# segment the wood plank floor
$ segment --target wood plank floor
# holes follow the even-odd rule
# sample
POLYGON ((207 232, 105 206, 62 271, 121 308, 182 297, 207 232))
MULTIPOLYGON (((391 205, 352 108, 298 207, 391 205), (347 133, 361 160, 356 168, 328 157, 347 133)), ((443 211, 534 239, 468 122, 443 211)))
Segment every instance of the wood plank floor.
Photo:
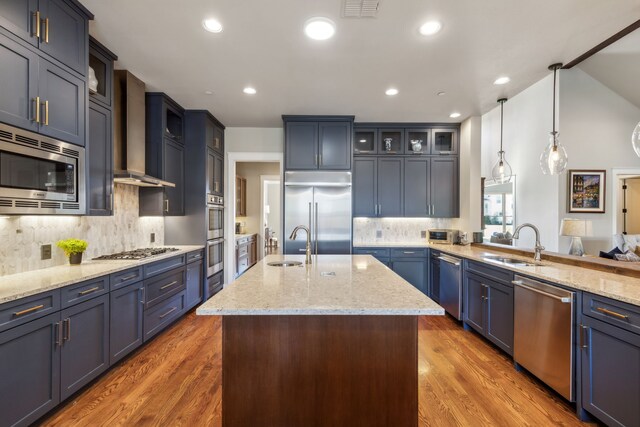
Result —
MULTIPOLYGON (((219 318, 198 316, 191 312, 149 344, 121 362, 110 371, 40 422, 44 426, 221 426, 221 323, 219 318)), ((587 425, 576 418, 572 407, 528 374, 516 372, 510 359, 475 333, 464 331, 459 324, 448 317, 422 317, 419 322, 419 417, 421 426, 510 426, 587 425)))

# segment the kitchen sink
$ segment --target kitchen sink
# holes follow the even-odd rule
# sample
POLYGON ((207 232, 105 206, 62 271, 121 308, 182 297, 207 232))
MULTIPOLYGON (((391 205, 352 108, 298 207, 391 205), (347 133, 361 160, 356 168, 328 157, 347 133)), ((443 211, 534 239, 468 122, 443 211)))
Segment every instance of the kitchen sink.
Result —
POLYGON ((301 266, 303 262, 297 261, 286 260, 282 261, 278 261, 272 262, 267 263, 267 265, 277 267, 284 267, 301 266))
POLYGON ((489 255, 483 257, 484 260, 505 265, 518 266, 535 266, 539 264, 532 263, 518 259, 495 255, 489 255))

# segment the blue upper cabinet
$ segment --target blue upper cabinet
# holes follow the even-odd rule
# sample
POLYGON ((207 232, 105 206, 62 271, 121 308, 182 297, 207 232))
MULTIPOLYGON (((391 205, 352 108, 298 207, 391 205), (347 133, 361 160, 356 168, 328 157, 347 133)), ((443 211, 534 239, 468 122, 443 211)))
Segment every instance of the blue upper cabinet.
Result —
POLYGON ((84 76, 87 72, 88 50, 88 20, 94 17, 79 3, 72 0, 22 0, 18 1, 2 0, 0 4, 0 25, 21 39, 38 48, 53 59, 58 61, 84 76))
POLYGON ((352 135, 353 116, 283 116, 285 131, 285 170, 297 171, 312 170, 351 170, 351 159, 353 150, 352 135))

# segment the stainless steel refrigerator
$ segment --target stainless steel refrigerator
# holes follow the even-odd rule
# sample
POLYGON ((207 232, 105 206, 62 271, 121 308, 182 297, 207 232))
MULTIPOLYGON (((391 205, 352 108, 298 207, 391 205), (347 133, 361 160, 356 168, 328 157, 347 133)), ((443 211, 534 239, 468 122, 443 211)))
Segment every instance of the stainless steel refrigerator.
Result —
POLYGON ((292 230, 299 225, 308 226, 311 232, 312 254, 351 254, 352 220, 352 212, 351 185, 352 177, 350 172, 286 172, 285 177, 284 202, 284 254, 305 254, 306 236, 304 232, 298 233, 297 240, 289 240, 292 230))

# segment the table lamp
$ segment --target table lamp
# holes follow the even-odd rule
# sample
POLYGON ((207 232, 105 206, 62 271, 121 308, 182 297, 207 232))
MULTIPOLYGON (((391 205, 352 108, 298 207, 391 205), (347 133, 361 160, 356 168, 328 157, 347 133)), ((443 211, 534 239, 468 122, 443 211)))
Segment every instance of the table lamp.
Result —
POLYGON ((592 223, 590 220, 574 219, 566 218, 562 220, 560 235, 572 237, 571 245, 569 251, 570 255, 582 256, 585 254, 581 238, 582 237, 592 236, 592 223))

